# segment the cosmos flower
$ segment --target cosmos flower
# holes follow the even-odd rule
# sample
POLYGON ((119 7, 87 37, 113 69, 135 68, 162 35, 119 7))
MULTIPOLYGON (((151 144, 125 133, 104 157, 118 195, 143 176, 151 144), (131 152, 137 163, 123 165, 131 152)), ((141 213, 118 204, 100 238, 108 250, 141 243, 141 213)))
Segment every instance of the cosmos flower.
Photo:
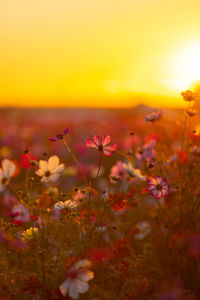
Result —
POLYGON ((16 170, 16 166, 15 165, 12 161, 8 159, 4 159, 2 162, 2 168, 0 168, 0 192, 4 190, 11 177, 13 176, 16 170))
POLYGON ((163 111, 159 110, 161 111, 155 111, 147 115, 144 120, 146 121, 144 122, 149 122, 153 123, 153 122, 157 121, 162 117, 163 111))
POLYGON ((59 164, 60 161, 58 157, 56 156, 52 156, 47 160, 49 161, 41 160, 39 162, 39 167, 37 171, 35 172, 38 176, 42 177, 41 180, 41 182, 50 183, 50 182, 54 182, 59 178, 60 174, 64 169, 64 164, 59 164))
POLYGON ((123 165, 123 162, 121 161, 117 161, 115 165, 112 166, 109 178, 112 183, 115 183, 119 180, 126 180, 127 176, 127 174, 126 170, 123 165))
POLYGON ((91 263, 87 260, 80 260, 69 270, 67 279, 59 286, 59 288, 63 296, 65 296, 68 292, 70 297, 74 299, 78 299, 79 297, 79 293, 85 293, 89 288, 87 281, 91 280, 94 276, 92 272, 87 269, 90 267, 91 263))
POLYGON ((160 177, 160 176, 152 178, 154 177, 149 178, 148 182, 148 186, 147 188, 150 193, 157 199, 161 199, 163 196, 164 198, 168 195, 169 187, 166 180, 160 177))
POLYGON ((190 90, 186 90, 185 92, 181 92, 181 94, 182 96, 185 101, 190 101, 188 102, 196 100, 197 95, 195 94, 197 93, 195 93, 190 90))
POLYGON ((28 222, 30 221, 30 215, 28 211, 22 203, 19 203, 17 204, 12 207, 12 212, 17 215, 16 216, 14 219, 17 221, 28 222))
POLYGON ((142 146, 144 147, 140 147, 138 148, 136 153, 135 154, 136 164, 138 168, 142 167, 142 163, 143 161, 148 162, 152 161, 156 154, 154 149, 156 142, 154 138, 147 143, 142 146))
POLYGON ((199 113, 199 111, 198 110, 194 108, 191 108, 186 111, 186 112, 190 117, 194 117, 198 115, 199 113))
POLYGON ((136 227, 138 231, 135 235, 134 237, 139 240, 141 240, 145 238, 151 231, 150 224, 148 222, 144 221, 143 221, 139 223, 138 223, 136 227))
POLYGON ((125 164, 124 162, 123 166, 128 174, 132 177, 134 177, 142 181, 145 181, 146 180, 146 176, 142 175, 142 174, 140 169, 133 168, 132 164, 130 163, 132 162, 128 162, 128 164, 125 164))
POLYGON ((49 138, 49 141, 54 142, 60 140, 58 139, 63 139, 63 138, 66 134, 70 132, 70 128, 68 128, 64 129, 60 134, 59 132, 56 136, 52 137, 49 138))
POLYGON ((113 154, 117 147, 117 144, 115 143, 109 146, 107 145, 109 144, 111 139, 109 135, 105 135, 101 140, 100 137, 97 135, 95 135, 92 141, 89 137, 86 141, 86 146, 89 148, 94 148, 98 151, 100 152, 104 152, 105 155, 110 156, 113 154))
POLYGON ((71 200, 66 200, 65 202, 61 201, 58 202, 54 205, 55 209, 59 210, 68 209, 72 209, 77 207, 77 203, 75 201, 71 200))

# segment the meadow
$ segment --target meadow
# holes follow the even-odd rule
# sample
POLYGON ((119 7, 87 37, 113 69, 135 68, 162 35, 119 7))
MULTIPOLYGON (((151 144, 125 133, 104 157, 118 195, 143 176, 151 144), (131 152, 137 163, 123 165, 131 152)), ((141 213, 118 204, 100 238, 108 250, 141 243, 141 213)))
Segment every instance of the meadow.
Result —
POLYGON ((195 93, 187 91, 182 94, 186 110, 162 110, 141 106, 131 109, 102 110, 86 109, 0 109, 0 219, 1 223, 0 236, 0 300, 25 299, 71 299, 106 300, 196 300, 200 299, 200 150, 200 127, 198 106, 199 100, 195 93))

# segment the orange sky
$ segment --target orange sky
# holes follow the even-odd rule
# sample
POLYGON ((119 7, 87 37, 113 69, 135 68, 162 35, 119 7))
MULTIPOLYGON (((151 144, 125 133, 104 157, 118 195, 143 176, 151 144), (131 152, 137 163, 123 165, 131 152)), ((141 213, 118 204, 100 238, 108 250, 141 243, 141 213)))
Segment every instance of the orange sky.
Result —
POLYGON ((28 106, 129 106, 142 102, 152 105, 179 106, 184 104, 179 94, 181 90, 187 89, 192 82, 200 79, 200 0, 194 0, 187 1, 181 0, 77 0, 0 0, 0 64, 1 68, 0 79, 0 105, 5 106, 11 105, 28 106), (159 97, 148 97, 148 95, 162 95, 159 97))

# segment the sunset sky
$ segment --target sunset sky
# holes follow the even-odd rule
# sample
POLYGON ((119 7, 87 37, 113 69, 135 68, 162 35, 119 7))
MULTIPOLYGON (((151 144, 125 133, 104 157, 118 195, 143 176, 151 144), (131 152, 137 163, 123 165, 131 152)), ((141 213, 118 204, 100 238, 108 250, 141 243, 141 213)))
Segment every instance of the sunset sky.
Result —
POLYGON ((181 91, 186 89, 195 81, 200 80, 200 0, 194 0, 102 0, 0 0, 0 64, 1 68, 0 77, 0 105, 5 106, 13 105, 26 106, 131 106, 143 102, 150 105, 179 106, 184 104, 179 95, 181 91))

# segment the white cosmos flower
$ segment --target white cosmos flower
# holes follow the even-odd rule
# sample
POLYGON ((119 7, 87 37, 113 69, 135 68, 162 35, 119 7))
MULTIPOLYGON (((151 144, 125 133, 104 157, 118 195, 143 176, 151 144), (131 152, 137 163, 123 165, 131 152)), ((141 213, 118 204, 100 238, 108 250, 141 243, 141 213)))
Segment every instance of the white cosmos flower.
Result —
POLYGON ((49 161, 40 160, 39 163, 39 167, 37 171, 35 172, 37 175, 42 177, 41 180, 41 182, 49 183, 50 182, 54 182, 59 178, 60 174, 64 169, 64 164, 59 164, 60 161, 58 157, 56 156, 52 156, 47 160, 49 161))
POLYGON ((55 209, 59 210, 68 209, 72 209, 76 208, 78 204, 74 201, 72 200, 67 200, 64 202, 60 201, 58 202, 54 205, 55 209))
POLYGON ((12 161, 8 159, 4 159, 2 162, 2 168, 0 168, 0 191, 3 191, 5 189, 6 185, 6 183, 8 183, 10 179, 14 174, 16 170, 16 166, 15 165, 12 161))
POLYGON ((132 162, 128 162, 128 164, 125 164, 124 162, 123 166, 127 172, 131 177, 134 177, 142 181, 145 181, 146 180, 146 176, 142 175, 141 170, 139 169, 133 168, 132 164, 130 163, 132 162))
POLYGON ((89 261, 85 260, 80 260, 70 269, 68 273, 68 277, 59 287, 60 291, 64 297, 68 292, 70 297, 74 299, 78 299, 79 297, 79 293, 85 293, 89 288, 87 281, 91 280, 94 276, 92 272, 87 269, 89 268, 91 264, 89 261))

